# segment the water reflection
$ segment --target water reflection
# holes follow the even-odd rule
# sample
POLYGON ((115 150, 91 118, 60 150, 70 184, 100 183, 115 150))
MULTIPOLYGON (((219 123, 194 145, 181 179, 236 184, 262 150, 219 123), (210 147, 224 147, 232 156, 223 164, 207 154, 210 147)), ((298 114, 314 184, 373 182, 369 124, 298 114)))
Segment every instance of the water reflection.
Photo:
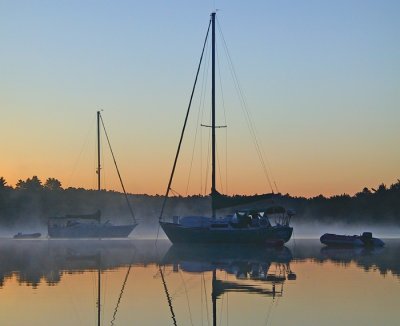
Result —
POLYGON ((54 285, 60 282, 63 273, 71 273, 87 271, 91 271, 99 269, 103 271, 115 269, 133 264, 147 265, 157 263, 159 255, 163 255, 169 246, 161 246, 157 253, 154 250, 154 241, 139 241, 85 240, 2 240, 0 243, 0 287, 4 285, 4 280, 16 274, 19 283, 24 283, 36 288, 43 279, 49 285, 54 285), (101 255, 101 260, 97 258, 101 255))
POLYGON ((242 246, 223 246, 218 248, 207 246, 171 246, 168 241, 159 241, 156 248, 153 241, 149 240, 134 241, 82 240, 69 241, 27 240, 20 241, 10 240, 0 240, 0 288, 6 278, 16 275, 19 283, 24 283, 36 288, 42 279, 49 285, 55 285, 61 281, 62 274, 66 272, 70 273, 96 270, 99 268, 104 271, 132 265, 146 265, 153 264, 170 265, 185 272, 198 273, 219 269, 235 276, 239 279, 246 279, 263 281, 270 280, 272 276, 268 274, 271 264, 276 264, 289 279, 295 276, 290 273, 289 264, 291 260, 301 261, 309 259, 321 263, 329 261, 346 266, 353 262, 364 270, 378 269, 383 276, 390 272, 400 277, 400 261, 397 257, 400 246, 399 240, 387 240, 388 244, 385 248, 333 248, 323 247, 313 240, 298 241, 291 251, 288 247, 278 248, 269 248, 242 246), (101 262, 97 257, 101 254, 101 262))
POLYGON ((340 265, 346 266, 352 263, 354 263, 365 271, 374 270, 378 270, 380 274, 385 275, 390 272, 400 277, 400 262, 396 257, 400 248, 398 245, 396 250, 385 248, 331 248, 325 247, 321 249, 321 260, 324 261, 329 260, 340 265))
POLYGON ((381 249, 366 249, 326 248, 314 240, 298 240, 283 248, 266 248, 250 246, 173 246, 167 241, 159 241, 156 247, 154 241, 77 240, 73 241, 53 240, 0 240, 0 298, 13 295, 18 304, 13 305, 0 302, 0 324, 23 325, 17 308, 19 303, 32 307, 36 313, 34 320, 41 325, 69 325, 67 316, 77 309, 81 314, 81 324, 91 324, 102 319, 112 325, 138 324, 142 325, 173 324, 208 324, 217 323, 243 325, 247 317, 255 323, 266 324, 268 313, 273 312, 272 325, 296 324, 298 316, 303 313, 303 324, 313 324, 309 316, 324 324, 324 310, 327 314, 332 303, 326 300, 331 297, 337 305, 343 303, 340 313, 361 322, 367 318, 392 318, 386 324, 390 325, 398 308, 390 308, 391 303, 400 293, 400 288, 392 285, 400 279, 400 262, 397 257, 400 246, 399 240, 386 240, 387 246, 381 249), (355 315, 350 303, 363 301, 367 310, 355 315), (305 312, 308 308, 318 306, 321 316, 305 312), (384 291, 386 301, 374 301, 379 291, 384 291), (65 308, 71 301, 76 303, 74 310, 65 308), (379 311, 373 311, 375 303, 383 303, 379 311), (347 301, 341 296, 345 290, 352 301, 347 301), (295 320, 287 311, 297 310, 295 320), (38 316, 46 316, 50 321, 40 321, 38 316), (157 314, 152 313, 152 306, 157 306, 157 314), (392 273, 396 277, 384 278, 388 273, 392 273), (53 309, 44 308, 50 303, 53 309), (222 311, 226 313, 222 323, 222 311))

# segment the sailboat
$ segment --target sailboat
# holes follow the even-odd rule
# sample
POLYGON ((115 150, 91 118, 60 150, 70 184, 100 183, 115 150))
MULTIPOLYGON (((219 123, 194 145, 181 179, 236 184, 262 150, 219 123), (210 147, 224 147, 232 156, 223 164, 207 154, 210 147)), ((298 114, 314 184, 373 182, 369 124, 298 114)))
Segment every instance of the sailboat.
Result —
POLYGON ((260 209, 251 209, 239 210, 230 215, 220 218, 216 218, 216 210, 223 208, 246 204, 252 202, 274 198, 273 194, 250 196, 246 198, 236 197, 229 197, 219 193, 216 188, 216 144, 215 129, 221 126, 216 126, 215 111, 215 59, 216 55, 215 46, 215 27, 216 13, 212 12, 211 16, 194 84, 191 95, 187 112, 171 174, 159 217, 159 224, 171 242, 176 243, 254 243, 261 244, 282 245, 291 239, 293 229, 289 224, 294 212, 279 206, 268 207, 260 209), (211 127, 212 135, 212 181, 211 190, 212 216, 174 216, 172 221, 166 221, 163 217, 164 208, 169 194, 179 154, 193 96, 210 28, 212 35, 212 66, 211 109, 212 123, 211 127), (272 219, 275 224, 271 224, 272 219))
POLYGON ((97 111, 97 178, 98 191, 101 192, 101 163, 100 159, 101 155, 100 136, 100 123, 102 124, 110 149, 119 178, 125 197, 127 204, 133 220, 133 224, 119 225, 114 225, 109 221, 101 222, 101 213, 99 210, 92 214, 68 215, 60 217, 51 217, 48 221, 48 236, 51 238, 123 238, 128 236, 137 225, 137 223, 124 186, 108 137, 101 115, 100 111, 97 111))

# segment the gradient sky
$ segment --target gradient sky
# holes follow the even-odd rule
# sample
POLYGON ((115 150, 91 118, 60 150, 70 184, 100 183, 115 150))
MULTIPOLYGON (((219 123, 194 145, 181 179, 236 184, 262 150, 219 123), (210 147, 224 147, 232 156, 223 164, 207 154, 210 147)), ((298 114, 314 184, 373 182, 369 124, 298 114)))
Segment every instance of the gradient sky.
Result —
MULTIPOLYGON (((217 15, 264 152, 280 192, 306 196, 354 193, 365 187, 374 187, 381 183, 392 184, 400 175, 400 36, 400 1, 339 0, 335 1, 222 1, 0 1, 0 108, 1 112, 0 145, 0 174, 13 186, 18 180, 37 175, 43 180, 55 176, 66 186, 95 188, 95 111, 101 109, 128 191, 134 193, 163 193, 166 187, 210 14, 214 8, 220 9, 217 15)), ((226 191, 225 165, 228 159, 228 193, 263 193, 269 190, 245 123, 224 57, 221 42, 218 45, 228 129, 219 131, 219 158, 222 174, 218 179, 219 189, 226 191), (228 133, 228 154, 222 149, 228 133)), ((186 139, 173 188, 181 194, 205 192, 207 130, 203 128, 198 133, 190 186, 186 191, 200 97, 197 93, 186 139)), ((105 187, 119 189, 108 155, 104 154, 105 187)), ((218 124, 224 124, 221 94, 218 88, 218 124)), ((208 123, 208 113, 203 113, 202 123, 208 123)), ((209 93, 204 106, 208 111, 209 93)))

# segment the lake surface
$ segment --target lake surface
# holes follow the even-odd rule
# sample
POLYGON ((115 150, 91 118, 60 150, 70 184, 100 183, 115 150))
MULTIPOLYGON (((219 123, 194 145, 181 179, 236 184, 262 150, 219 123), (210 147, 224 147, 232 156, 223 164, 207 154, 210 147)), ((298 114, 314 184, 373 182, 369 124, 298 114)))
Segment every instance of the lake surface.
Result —
POLYGON ((166 240, 158 241, 157 246, 153 240, 20 240, 0 239, 0 325, 97 325, 100 315, 100 325, 376 325, 400 325, 400 239, 388 239, 384 248, 371 250, 361 249, 332 249, 322 246, 318 240, 293 240, 285 247, 280 249, 234 246, 213 248, 201 246, 173 246, 166 240), (99 311, 97 303, 99 296, 101 302, 99 311))

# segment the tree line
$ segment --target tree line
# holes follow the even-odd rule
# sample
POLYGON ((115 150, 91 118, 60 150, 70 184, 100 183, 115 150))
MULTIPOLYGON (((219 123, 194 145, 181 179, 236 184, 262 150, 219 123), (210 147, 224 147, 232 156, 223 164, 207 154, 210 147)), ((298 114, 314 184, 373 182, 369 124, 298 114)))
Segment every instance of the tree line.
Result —
MULTIPOLYGON (((55 178, 48 178, 44 183, 36 176, 23 180, 19 180, 14 187, 8 185, 4 177, 0 177, 0 224, 4 226, 12 226, 17 224, 34 223, 46 224, 49 217, 54 216, 63 216, 67 214, 78 214, 93 213, 100 208, 104 220, 111 218, 113 222, 126 221, 130 218, 129 211, 122 194, 116 191, 96 190, 89 190, 81 188, 63 188, 61 182, 55 178)), ((296 220, 303 221, 337 222, 356 223, 362 222, 379 224, 388 223, 400 223, 400 179, 396 182, 389 186, 382 184, 375 188, 365 188, 353 196, 345 194, 328 197, 321 195, 311 198, 293 197, 288 194, 276 196, 274 202, 293 209, 297 212, 296 220)), ((196 195, 187 197, 173 197, 169 199, 165 215, 169 216, 181 214, 206 214, 210 208, 210 196, 205 196, 196 195)), ((152 195, 128 195, 140 223, 154 225, 159 215, 163 197, 158 195, 152 195)), ((272 203, 262 203, 268 206, 272 203)))
POLYGON ((285 195, 287 204, 295 208, 303 220, 317 220, 321 222, 335 222, 358 223, 362 222, 367 223, 385 224, 392 223, 400 224, 400 180, 388 186, 381 184, 375 188, 370 189, 365 187, 353 196, 346 194, 336 195, 329 197, 321 195, 312 198, 292 197, 285 195))

